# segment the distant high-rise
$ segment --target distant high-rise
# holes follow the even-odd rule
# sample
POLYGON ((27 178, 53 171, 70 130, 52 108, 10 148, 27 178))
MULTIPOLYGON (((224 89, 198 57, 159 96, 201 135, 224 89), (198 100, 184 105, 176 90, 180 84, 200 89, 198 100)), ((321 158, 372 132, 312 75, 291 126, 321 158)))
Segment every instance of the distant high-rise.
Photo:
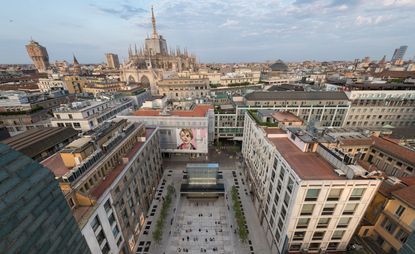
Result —
POLYGON ((45 72, 49 67, 49 59, 48 54, 46 48, 42 46, 37 42, 33 40, 30 41, 30 42, 26 47, 28 54, 32 60, 36 68, 39 72, 45 72))
POLYGON ((0 144, 0 247, 0 252, 12 254, 17 253, 59 253, 70 254, 75 253, 84 254, 91 253, 72 214, 69 206, 58 184, 53 175, 49 170, 30 158, 4 144, 0 144))
POLYGON ((403 60, 403 58, 407 50, 408 46, 404 45, 396 49, 395 50, 391 60, 393 62, 400 60, 403 60))
POLYGON ((108 68, 118 69, 120 65, 119 63, 119 59, 117 54, 110 53, 106 53, 105 56, 106 56, 107 64, 108 68))

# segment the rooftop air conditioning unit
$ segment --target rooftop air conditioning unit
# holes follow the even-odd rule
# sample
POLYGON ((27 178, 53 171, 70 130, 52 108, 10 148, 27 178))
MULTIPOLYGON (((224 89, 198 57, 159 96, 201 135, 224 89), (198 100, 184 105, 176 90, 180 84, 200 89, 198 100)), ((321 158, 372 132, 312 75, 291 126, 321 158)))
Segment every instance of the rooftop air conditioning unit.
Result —
POLYGON ((340 169, 335 169, 334 171, 340 176, 345 176, 346 175, 345 172, 340 169))

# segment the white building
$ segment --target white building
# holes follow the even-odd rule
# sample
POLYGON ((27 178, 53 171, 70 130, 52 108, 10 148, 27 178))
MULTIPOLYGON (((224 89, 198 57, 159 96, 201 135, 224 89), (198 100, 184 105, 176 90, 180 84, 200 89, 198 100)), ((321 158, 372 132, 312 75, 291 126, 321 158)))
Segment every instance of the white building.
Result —
POLYGON ((40 78, 38 82, 38 86, 41 92, 47 92, 59 90, 68 90, 68 89, 65 82, 59 78, 58 77, 55 77, 51 78, 40 78))
POLYGON ((208 154, 208 146, 213 142, 214 136, 214 113, 212 105, 202 104, 195 104, 191 103, 190 107, 186 106, 178 106, 174 109, 163 108, 161 109, 154 109, 142 108, 128 115, 121 115, 116 117, 133 122, 144 122, 146 126, 153 127, 159 127, 160 141, 160 147, 163 154, 168 156, 172 153, 191 154, 208 154), (190 141, 184 141, 182 135, 184 135, 188 134, 190 141), (187 142, 189 146, 184 145, 187 142))
POLYGON ((313 144, 302 142, 297 133, 286 132, 276 128, 263 128, 247 113, 245 119, 242 152, 245 160, 247 183, 253 196, 255 207, 273 253, 301 252, 318 253, 325 251, 344 251, 367 208, 375 194, 381 182, 377 176, 370 176, 362 167, 342 163, 339 153, 333 151, 318 143, 313 144))
POLYGON ((382 90, 370 91, 354 90, 346 93, 351 101, 351 106, 343 123, 345 127, 380 127, 390 125, 395 127, 410 126, 415 126, 415 91, 411 90, 382 90))
POLYGON ((114 117, 115 115, 128 112, 129 109, 133 107, 133 103, 130 99, 122 98, 123 99, 118 99, 102 101, 97 101, 93 100, 73 102, 72 104, 57 108, 53 112, 54 118, 51 119, 52 126, 56 127, 72 127, 77 130, 86 131, 93 129, 99 126, 101 123, 114 117))

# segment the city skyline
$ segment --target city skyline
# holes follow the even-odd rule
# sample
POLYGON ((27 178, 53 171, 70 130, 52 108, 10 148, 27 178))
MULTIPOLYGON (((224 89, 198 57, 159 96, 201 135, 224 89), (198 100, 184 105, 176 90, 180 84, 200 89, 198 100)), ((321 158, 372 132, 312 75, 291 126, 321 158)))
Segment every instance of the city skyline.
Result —
POLYGON ((70 61, 74 53, 81 63, 99 63, 105 61, 105 53, 110 52, 118 54, 122 63, 127 57, 129 44, 142 46, 146 36, 151 34, 150 6, 154 5, 158 30, 169 42, 171 48, 184 47, 195 53, 200 62, 244 62, 283 59, 287 61, 316 60, 351 60, 368 56, 379 61, 385 55, 390 59, 395 48, 401 45, 409 45, 405 60, 413 58, 415 53, 411 43, 415 38, 414 34, 406 33, 415 23, 415 18, 410 16, 415 9, 415 2, 404 0, 350 1, 334 0, 260 1, 261 5, 254 1, 231 1, 226 3, 214 0, 195 3, 182 0, 172 1, 124 1, 120 3, 113 1, 100 2, 96 1, 63 3, 27 1, 23 9, 19 1, 9 3, 0 10, 2 18, 0 24, 4 28, 0 33, 0 64, 19 64, 31 63, 24 48, 28 41, 32 38, 48 49, 51 61, 60 60, 70 61))

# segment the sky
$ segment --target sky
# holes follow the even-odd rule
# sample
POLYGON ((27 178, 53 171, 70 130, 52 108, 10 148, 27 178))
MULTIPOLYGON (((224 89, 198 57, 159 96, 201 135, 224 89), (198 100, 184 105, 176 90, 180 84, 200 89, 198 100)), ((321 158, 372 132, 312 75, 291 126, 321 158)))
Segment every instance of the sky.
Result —
POLYGON ((0 64, 14 64, 31 63, 24 47, 32 38, 47 48, 50 61, 65 60, 72 62, 73 53, 80 63, 100 63, 105 61, 104 53, 110 52, 118 54, 121 61, 127 58, 129 45, 143 46, 145 37, 151 34, 151 8, 153 4, 157 22, 157 31, 166 38, 169 47, 174 48, 178 46, 196 54, 198 61, 208 63, 256 62, 281 59, 285 61, 322 60, 352 60, 369 56, 373 59, 381 59, 385 54, 389 60, 395 48, 401 45, 409 45, 405 59, 412 59, 415 55, 415 0, 241 0, 162 0, 156 1, 134 0, 73 0, 69 1, 35 0, 15 0, 3 2, 0 9, 0 64))

